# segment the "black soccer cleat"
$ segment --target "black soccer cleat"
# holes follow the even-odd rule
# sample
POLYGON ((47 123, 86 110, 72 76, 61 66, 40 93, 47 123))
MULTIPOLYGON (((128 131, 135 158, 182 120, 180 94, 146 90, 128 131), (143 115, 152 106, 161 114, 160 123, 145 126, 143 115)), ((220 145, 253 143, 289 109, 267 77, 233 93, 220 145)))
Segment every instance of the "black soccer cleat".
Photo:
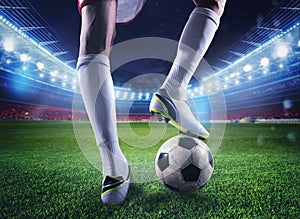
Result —
POLYGON ((129 167, 129 171, 127 179, 125 179, 121 176, 105 176, 102 185, 101 200, 102 198, 103 203, 108 204, 116 204, 120 203, 124 201, 126 197, 131 184, 133 183, 132 180, 130 168, 129 167))

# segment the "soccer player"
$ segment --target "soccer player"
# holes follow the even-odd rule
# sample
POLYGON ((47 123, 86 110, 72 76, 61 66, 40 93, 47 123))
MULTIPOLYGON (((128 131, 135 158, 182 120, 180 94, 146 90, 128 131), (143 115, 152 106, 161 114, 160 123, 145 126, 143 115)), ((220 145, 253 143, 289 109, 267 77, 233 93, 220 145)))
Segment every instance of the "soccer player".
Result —
MULTIPOLYGON (((102 185, 102 192, 101 197, 103 202, 109 204, 114 204, 119 203, 125 200, 131 182, 129 165, 119 146, 116 124, 116 114, 114 90, 110 69, 110 62, 109 57, 111 48, 115 34, 115 27, 116 23, 125 23, 133 20, 143 7, 145 0, 78 0, 78 7, 82 17, 82 22, 80 40, 79 56, 77 66, 79 77, 79 82, 84 102, 94 133, 100 152, 102 160, 103 172, 104 177, 102 185)), ((223 13, 226 0, 193 0, 196 7, 192 12, 187 22, 180 38, 176 57, 169 73, 164 83, 154 96, 150 104, 150 112, 161 114, 164 118, 181 131, 190 134, 195 135, 202 139, 206 139, 210 136, 207 131, 193 115, 186 101, 186 94, 187 86, 189 82, 210 44, 218 27, 220 18, 223 13), (183 68, 187 62, 189 68, 183 68), (187 48, 191 48, 194 52, 187 48)))

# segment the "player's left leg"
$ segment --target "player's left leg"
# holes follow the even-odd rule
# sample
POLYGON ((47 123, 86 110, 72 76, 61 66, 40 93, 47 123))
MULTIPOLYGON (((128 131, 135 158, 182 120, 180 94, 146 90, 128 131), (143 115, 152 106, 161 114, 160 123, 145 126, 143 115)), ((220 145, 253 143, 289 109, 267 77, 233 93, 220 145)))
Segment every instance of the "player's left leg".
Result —
POLYGON ((178 47, 177 54, 170 71, 165 81, 150 103, 150 112, 160 114, 167 119, 167 121, 183 132, 197 136, 202 139, 206 139, 210 136, 207 131, 194 116, 190 108, 187 103, 187 95, 186 97, 187 86, 209 46, 219 25, 220 18, 223 13, 225 5, 225 0, 194 0, 196 7, 191 14, 189 19, 186 24, 181 36, 178 47))
POLYGON ((81 10, 82 18, 82 24, 80 40, 80 51, 77 66, 79 77, 79 82, 85 106, 95 135, 96 141, 100 151, 102 161, 104 178, 102 186, 102 191, 101 198, 104 203, 114 204, 122 202, 126 197, 130 183, 130 170, 126 159, 119 146, 116 123, 116 114, 114 90, 110 69, 109 53, 114 36, 116 16, 116 0, 93 0, 84 5, 81 10))

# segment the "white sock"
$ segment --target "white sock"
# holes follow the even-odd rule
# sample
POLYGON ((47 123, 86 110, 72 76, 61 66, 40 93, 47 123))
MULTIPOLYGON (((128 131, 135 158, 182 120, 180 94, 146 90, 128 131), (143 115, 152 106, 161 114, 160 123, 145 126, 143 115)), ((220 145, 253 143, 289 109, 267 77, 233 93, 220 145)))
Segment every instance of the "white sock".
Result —
POLYGON ((186 24, 181 36, 178 47, 177 54, 170 71, 168 75, 161 88, 163 88, 167 90, 172 98, 180 100, 186 99, 186 93, 187 87, 189 82, 196 70, 200 62, 208 48, 218 28, 220 19, 218 15, 210 9, 201 7, 196 7, 191 14, 189 19, 186 24))
POLYGON ((99 148, 102 160, 103 170, 103 175, 122 176, 126 179, 128 175, 128 166, 127 161, 119 146, 116 122, 116 113, 114 89, 111 76, 109 59, 107 56, 99 54, 89 54, 80 56, 78 59, 77 67, 79 75, 79 82, 85 106, 93 129, 97 144, 99 148))

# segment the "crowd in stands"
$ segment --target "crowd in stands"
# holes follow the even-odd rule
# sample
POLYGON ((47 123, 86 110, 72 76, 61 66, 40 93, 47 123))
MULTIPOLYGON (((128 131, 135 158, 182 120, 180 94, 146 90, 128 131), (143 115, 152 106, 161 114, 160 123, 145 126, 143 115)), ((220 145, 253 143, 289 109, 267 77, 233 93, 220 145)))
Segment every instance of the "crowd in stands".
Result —
MULTIPOLYGON (((55 108, 51 107, 37 106, 15 103, 4 102, 0 101, 0 119, 3 120, 70 120, 83 121, 87 121, 88 119, 86 112, 76 110, 68 109, 55 108)), ((131 115, 121 114, 117 114, 117 121, 149 121, 151 115, 143 114, 135 114, 131 115)))
MULTIPOLYGON (((71 109, 66 109, 49 107, 41 106, 35 106, 17 103, 13 103, 0 101, 0 120, 72 120, 87 121, 88 119, 86 112, 82 111, 74 111, 71 109)), ((240 111, 233 111, 227 113, 227 119, 231 121, 237 121, 243 118, 250 116, 254 118, 265 119, 291 119, 300 118, 300 112, 286 111, 278 109, 272 108, 265 108, 264 111, 257 109, 251 109, 240 111)), ((117 114, 117 121, 156 121, 155 117, 151 117, 150 114, 145 113, 143 114, 133 114, 129 115, 125 114, 117 114)))
POLYGON ((4 102, 0 102, 0 119, 15 120, 72 120, 72 110, 62 109, 52 108, 50 107, 36 106, 21 104, 4 102))

